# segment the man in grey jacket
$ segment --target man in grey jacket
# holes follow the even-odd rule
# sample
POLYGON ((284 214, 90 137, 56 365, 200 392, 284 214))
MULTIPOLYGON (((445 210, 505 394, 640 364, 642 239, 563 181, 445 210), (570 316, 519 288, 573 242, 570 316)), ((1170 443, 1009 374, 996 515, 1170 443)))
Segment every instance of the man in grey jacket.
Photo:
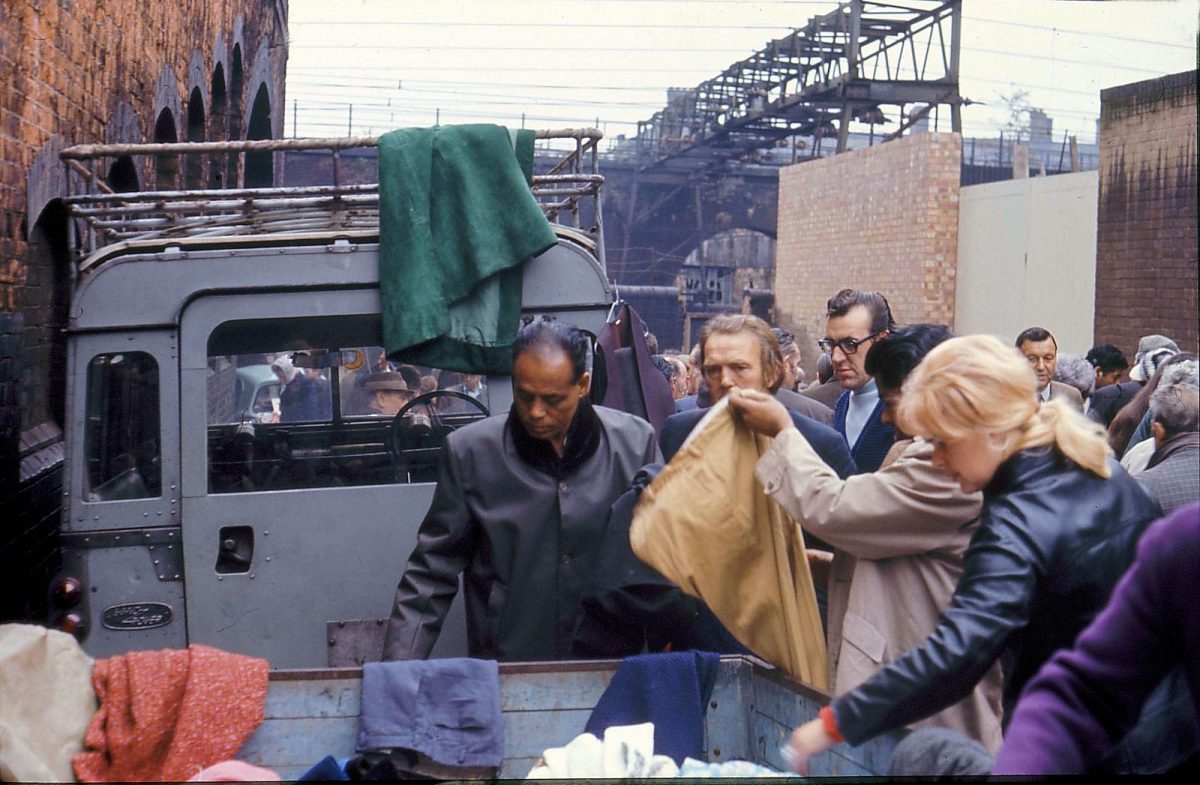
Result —
POLYGON ((1155 447, 1146 470, 1135 476, 1162 508, 1164 515, 1200 499, 1200 388, 1191 382, 1196 378, 1197 360, 1187 360, 1171 366, 1165 371, 1158 387, 1150 397, 1150 408, 1153 413, 1151 428, 1155 447))
POLYGON ((437 488, 397 591, 384 644, 384 659, 420 659, 429 656, 463 575, 469 653, 471 657, 515 661, 564 659, 570 656, 580 597, 595 566, 609 509, 643 465, 661 460, 651 424, 633 415, 589 404, 586 397, 590 386, 588 340, 578 329, 557 321, 543 320, 524 326, 513 345, 513 405, 510 412, 464 427, 448 436, 439 461, 437 488))
MULTIPOLYGON (((776 439, 759 461, 755 472, 767 493, 805 529, 836 549, 829 585, 828 651, 835 695, 852 689, 912 647, 926 640, 952 595, 963 568, 963 554, 978 523, 981 500, 979 493, 967 494, 932 464, 932 444, 901 435, 878 471, 839 479, 791 424, 781 405, 751 390, 731 397, 730 404, 752 429, 776 439)), ((864 369, 875 378, 883 404, 882 421, 889 424, 905 378, 931 348, 952 336, 940 325, 914 325, 894 331, 871 347, 864 369)), ((1001 678, 999 666, 994 666, 967 698, 913 726, 947 726, 981 742, 993 753, 1000 746, 1001 678)))

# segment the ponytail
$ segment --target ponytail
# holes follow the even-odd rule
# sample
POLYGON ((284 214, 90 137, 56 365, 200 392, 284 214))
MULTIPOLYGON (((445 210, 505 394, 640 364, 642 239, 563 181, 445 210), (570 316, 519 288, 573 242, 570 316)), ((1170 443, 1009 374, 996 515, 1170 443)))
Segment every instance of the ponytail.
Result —
POLYGON ((1022 428, 1016 448, 1021 449, 1052 444, 1068 458, 1081 467, 1103 478, 1109 478, 1112 472, 1107 460, 1112 454, 1104 427, 1087 418, 1063 401, 1053 400, 1045 403, 1030 417, 1022 428))

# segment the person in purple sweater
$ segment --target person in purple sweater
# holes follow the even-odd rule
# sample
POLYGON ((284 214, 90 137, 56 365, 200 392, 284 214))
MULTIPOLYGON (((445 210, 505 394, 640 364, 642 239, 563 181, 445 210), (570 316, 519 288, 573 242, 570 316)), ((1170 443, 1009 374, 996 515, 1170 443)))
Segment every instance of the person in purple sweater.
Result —
MULTIPOLYGON (((1149 526, 1140 541, 1136 560, 1117 586, 1106 608, 1081 632, 1073 648, 1060 650, 1027 685, 1010 723, 992 773, 999 774, 1050 774, 1087 772, 1132 729, 1147 698, 1168 673, 1181 665, 1194 712, 1200 712, 1200 504, 1192 504, 1149 526)), ((1183 769, 1194 769, 1198 761, 1194 752, 1183 769)))

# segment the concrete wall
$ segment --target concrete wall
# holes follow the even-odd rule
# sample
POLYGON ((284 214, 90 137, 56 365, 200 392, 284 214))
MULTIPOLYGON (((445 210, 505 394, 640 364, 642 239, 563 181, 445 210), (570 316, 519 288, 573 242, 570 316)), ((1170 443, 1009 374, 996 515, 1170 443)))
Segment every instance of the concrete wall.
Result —
POLYGON ((1114 343, 1132 359, 1139 336, 1155 332, 1173 337, 1183 350, 1198 351, 1197 290, 1198 286, 1197 139, 1197 71, 1193 71, 1103 90, 1101 94, 1098 259, 1096 282, 1095 340, 1114 343))
POLYGON ((842 288, 875 289, 887 295, 897 321, 951 323, 955 314, 955 261, 957 250, 961 140, 957 134, 933 133, 909 136, 877 146, 784 168, 780 173, 775 285, 779 323, 797 333, 809 378, 815 378, 816 340, 824 334, 825 301, 842 288))
POLYGON ((956 294, 954 326, 958 333, 989 333, 1011 342, 1025 327, 1040 326, 1052 331, 1063 351, 1086 352, 1092 345, 1096 251, 1096 219, 1098 175, 1095 171, 968 186, 960 190, 956 294))

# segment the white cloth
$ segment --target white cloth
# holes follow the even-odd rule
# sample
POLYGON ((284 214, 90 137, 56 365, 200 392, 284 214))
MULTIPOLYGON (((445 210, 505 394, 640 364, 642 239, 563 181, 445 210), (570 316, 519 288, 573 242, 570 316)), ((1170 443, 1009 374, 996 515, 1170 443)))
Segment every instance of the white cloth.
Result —
POLYGON ((25 623, 0 625, 0 780, 8 782, 76 781, 70 759, 82 750, 85 731, 98 706, 91 679, 93 662, 83 651, 73 636, 63 632, 25 623))
POLYGON ((845 427, 847 444, 853 449, 862 431, 867 424, 879 400, 878 388, 873 377, 863 387, 856 391, 851 391, 848 402, 845 427))
POLYGON ((1145 472, 1156 448, 1156 442, 1152 437, 1137 443, 1129 448, 1121 459, 1120 463, 1132 477, 1145 472))
POLYGON ((529 772, 527 779, 549 779, 572 780, 599 778, 614 780, 645 778, 677 777, 679 769, 669 756, 654 754, 654 727, 653 722, 626 726, 612 726, 605 730, 603 743, 591 733, 581 734, 563 747, 545 749, 540 763, 529 772))

